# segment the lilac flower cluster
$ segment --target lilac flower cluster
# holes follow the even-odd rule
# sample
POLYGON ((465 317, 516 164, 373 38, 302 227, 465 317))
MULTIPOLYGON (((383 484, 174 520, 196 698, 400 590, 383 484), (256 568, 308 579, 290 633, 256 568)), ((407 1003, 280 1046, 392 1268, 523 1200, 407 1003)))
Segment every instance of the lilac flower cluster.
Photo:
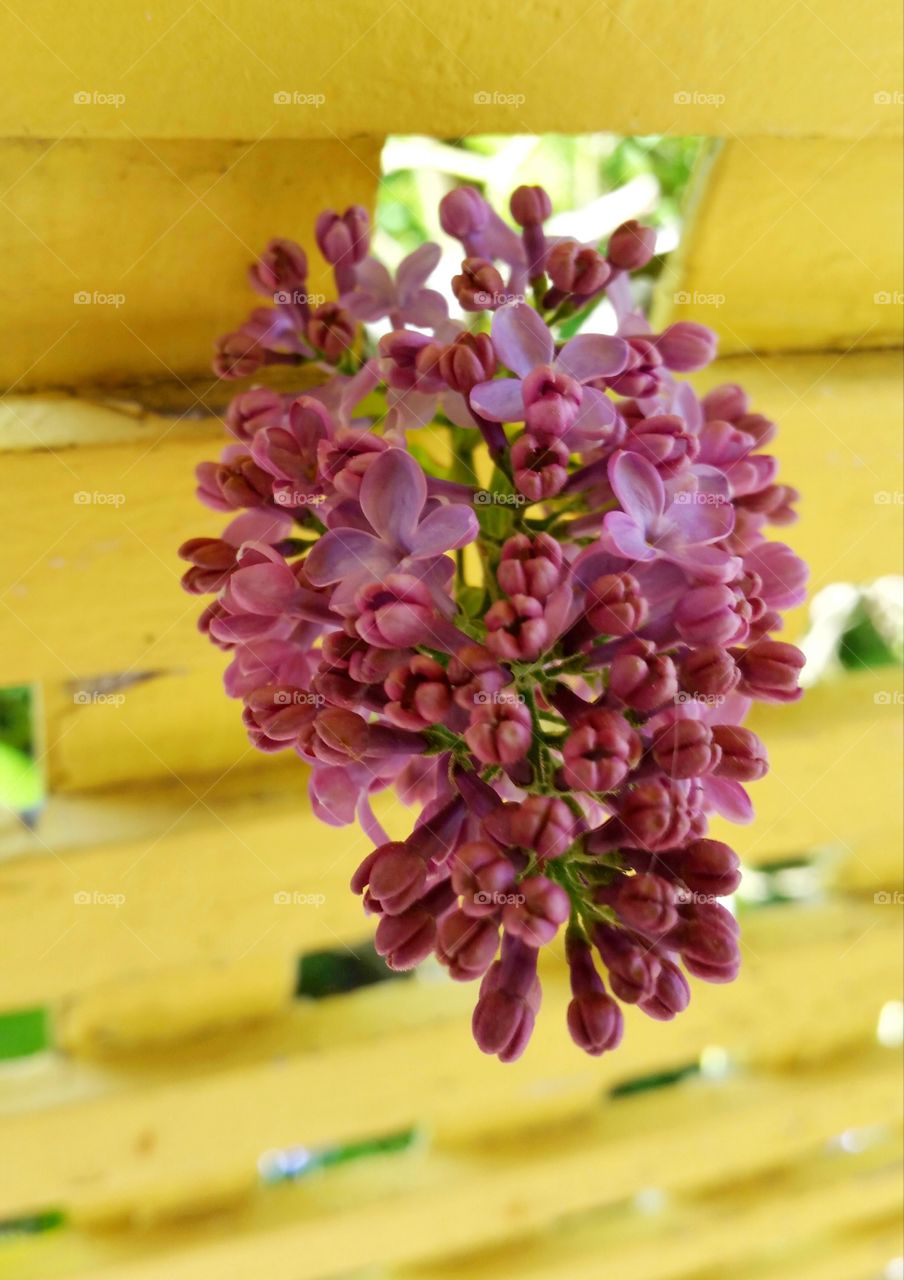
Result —
POLYGON ((739 963, 736 919, 719 901, 739 884, 738 857, 706 833, 709 813, 744 822, 753 816, 745 785, 767 772, 764 744, 742 723, 752 699, 786 703, 799 697, 800 651, 776 638, 782 611, 803 599, 806 566, 764 529, 791 521, 795 491, 777 480, 777 460, 765 450, 776 429, 735 385, 722 385, 701 398, 678 375, 703 368, 715 356, 716 336, 701 324, 677 323, 656 334, 632 304, 628 276, 651 260, 655 234, 632 221, 614 231, 605 250, 545 234, 551 203, 542 187, 520 187, 510 201, 515 230, 471 187, 445 196, 440 221, 466 255, 451 287, 468 323, 451 317, 443 296, 427 286, 441 250, 425 243, 391 273, 369 253, 369 217, 361 207, 320 215, 315 238, 335 277, 336 301, 309 294, 307 255, 291 241, 273 240, 251 272, 251 285, 270 302, 218 343, 214 368, 222 378, 256 379, 271 365, 304 366, 306 392, 289 395, 263 380, 238 391, 225 418, 232 439, 219 460, 199 466, 199 497, 232 518, 220 538, 195 538, 181 547, 187 591, 214 595, 199 624, 231 656, 225 690, 243 703, 248 736, 261 751, 295 751, 310 767, 310 792, 316 815, 332 825, 360 821, 375 845, 351 880, 376 922, 376 948, 394 969, 408 969, 433 953, 456 980, 481 980, 472 1028, 480 1049, 510 1062, 525 1050, 540 1003, 537 954, 561 935, 571 978, 570 1034, 591 1055, 618 1045, 623 1002, 670 1020, 690 999, 686 973, 716 983, 734 979, 739 963), (371 796, 389 786, 421 811, 407 839, 390 841, 371 809, 371 796), (606 298, 617 317, 614 336, 581 331, 583 320, 606 298))

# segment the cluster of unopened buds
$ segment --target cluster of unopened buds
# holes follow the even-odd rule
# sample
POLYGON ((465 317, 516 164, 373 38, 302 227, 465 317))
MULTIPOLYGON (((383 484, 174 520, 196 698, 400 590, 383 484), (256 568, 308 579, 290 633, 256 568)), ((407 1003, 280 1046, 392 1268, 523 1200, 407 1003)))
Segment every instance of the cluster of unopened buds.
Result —
POLYGON ((689 1003, 689 975, 713 982, 731 981, 740 965, 736 918, 720 901, 740 883, 733 849, 706 834, 710 813, 743 823, 753 816, 745 787, 768 769, 763 743, 742 722, 752 700, 795 701, 803 655, 775 637, 784 610, 804 598, 805 565, 764 529, 791 521, 795 491, 776 479, 777 460, 765 450, 776 429, 736 385, 721 385, 701 398, 675 375, 700 370, 715 357, 714 333, 683 321, 655 334, 632 303, 628 277, 654 255, 654 232, 632 221, 613 231, 605 249, 546 234, 551 202, 542 187, 520 187, 511 198, 512 227, 471 187, 443 198, 440 223, 466 254, 451 288, 465 318, 452 318, 443 295, 427 287, 441 249, 424 243, 391 273, 369 253, 369 221, 361 207, 319 216, 315 241, 335 275, 336 301, 309 294, 307 256, 295 242, 274 239, 251 271, 251 285, 270 302, 218 343, 214 368, 222 378, 257 379, 234 396, 225 421, 232 438, 219 460, 199 467, 200 498, 231 519, 220 538, 195 538, 181 548, 188 591, 213 594, 199 625, 232 656, 225 689, 243 702, 247 733, 261 751, 295 751, 309 766, 313 810, 332 825, 360 821, 375 846, 351 879, 377 924, 375 946, 393 969, 409 969, 433 954, 456 980, 480 980, 472 1030, 481 1049, 510 1062, 525 1050, 539 1007, 538 953, 558 941, 570 972, 569 1033, 594 1055, 620 1043, 623 1002, 669 1020, 689 1003), (407 839, 390 840, 371 809, 372 794, 391 787, 420 813, 407 839), (287 394, 259 377, 274 364, 304 367, 306 392, 287 394), (581 332, 582 323, 607 299, 615 333, 581 332))

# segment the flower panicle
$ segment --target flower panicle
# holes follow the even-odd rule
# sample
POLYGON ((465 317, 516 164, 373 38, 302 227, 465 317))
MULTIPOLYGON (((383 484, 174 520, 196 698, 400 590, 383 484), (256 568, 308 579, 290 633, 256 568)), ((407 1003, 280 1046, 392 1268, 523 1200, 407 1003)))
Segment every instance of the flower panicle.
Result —
POLYGON ((616 1048, 623 1036, 626 1003, 661 1021, 677 1016, 691 999, 688 978, 730 982, 739 967, 738 927, 723 903, 741 880, 737 855, 707 832, 711 814, 746 823, 753 814, 746 787, 768 770, 765 746, 743 723, 752 701, 791 702, 800 697, 801 652, 779 638, 783 612, 803 599, 807 566, 766 530, 792 521, 797 492, 779 479, 776 459, 766 450, 777 429, 734 383, 715 387, 701 398, 681 376, 713 361, 717 335, 702 325, 681 321, 655 334, 631 302, 629 280, 655 254, 656 232, 631 220, 614 231, 605 247, 547 235, 550 197, 537 185, 513 193, 508 223, 473 186, 450 191, 440 203, 440 226, 462 245, 462 262, 450 285, 460 316, 428 282, 441 259, 438 245, 422 244, 391 273, 371 252, 369 217, 360 206, 319 216, 314 238, 335 279, 334 299, 309 292, 307 254, 291 240, 273 239, 250 272, 251 287, 268 302, 215 346, 216 374, 241 383, 225 417, 229 439, 220 458, 197 468, 200 501, 229 518, 219 538, 194 538, 181 547, 186 591, 209 597, 198 626, 230 656, 225 691, 240 701, 250 741, 263 752, 294 751, 310 768, 310 797, 317 817, 336 826, 360 821, 374 845, 350 883, 376 921, 375 947, 392 969, 409 969, 433 954, 456 981, 480 981, 472 1029, 478 1047, 508 1063, 526 1049, 540 1008, 539 952, 562 941, 572 986, 566 1024, 575 1043, 593 1056, 616 1048), (370 798, 389 787, 420 812, 406 839, 390 840, 373 815, 370 798), (605 300, 615 313, 614 334, 560 328, 605 300), (305 366, 305 390, 293 395, 267 373, 272 365, 305 366), (433 463, 430 445, 445 435, 451 464, 433 463))

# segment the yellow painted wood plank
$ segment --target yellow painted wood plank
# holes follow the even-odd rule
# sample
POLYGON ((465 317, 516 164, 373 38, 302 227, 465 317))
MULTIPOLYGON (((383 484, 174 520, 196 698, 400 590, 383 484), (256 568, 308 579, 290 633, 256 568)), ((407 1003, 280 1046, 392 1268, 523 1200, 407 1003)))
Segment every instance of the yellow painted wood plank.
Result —
MULTIPOLYGON (((118 118, 114 137, 91 141, 77 138, 77 120, 92 116, 92 108, 72 105, 72 93, 60 95, 60 65, 54 65, 52 98, 68 100, 73 135, 54 142, 35 136, 0 143, 0 235, 6 265, 0 285, 0 305, 7 323, 0 361, 0 387, 28 388, 122 382, 133 377, 160 379, 202 375, 211 383, 210 360, 214 338, 236 326, 255 303, 247 287, 246 268, 273 235, 286 235, 313 246, 313 221, 320 210, 334 204, 373 203, 379 171, 379 139, 340 141, 325 134, 320 141, 280 140, 257 131, 252 142, 140 139, 125 117, 118 118)), ((3 47, 26 50, 33 39, 6 9, 2 21, 13 24, 19 36, 8 33, 3 47)), ((329 290, 328 270, 315 252, 312 256, 311 292, 329 290)), ((26 21, 40 21, 32 9, 26 21)))
MULTIPOLYGON (((0 599, 0 639, 8 681, 65 680, 107 673, 191 669, 207 660, 207 644, 194 632, 198 604, 179 591, 176 548, 186 537, 216 532, 224 522, 198 505, 193 494, 195 462, 214 455, 222 438, 214 422, 185 424, 152 414, 128 442, 132 413, 107 407, 90 410, 71 401, 26 397, 0 405, 0 440, 12 435, 15 448, 3 461, 13 515, 4 552, 7 586, 0 599), (58 444, 86 430, 86 415, 95 411, 104 442, 66 450, 58 444), (79 495, 121 495, 124 501, 75 503, 79 495), (35 448, 22 451, 23 436, 31 436, 35 448), (88 607, 93 627, 83 625, 88 607), (46 438, 51 449, 36 447, 46 438)), ((777 443, 783 478, 804 490, 801 523, 779 532, 812 563, 814 590, 836 580, 866 581, 901 569, 900 437, 900 362, 894 354, 868 352, 840 358, 835 354, 723 360, 699 379, 703 387, 728 379, 749 385, 756 408, 778 418, 782 429, 777 443)), ((803 609, 790 619, 789 638, 806 627, 803 609)), ((222 763, 232 763, 232 747, 222 763)))
POLYGON ((448 1280, 464 1273, 472 1280, 492 1280, 504 1265, 526 1280, 598 1280, 601 1259, 614 1259, 620 1274, 629 1275, 632 1280, 691 1280, 701 1265, 718 1268, 753 1256, 775 1254, 806 1237, 821 1237, 845 1227, 857 1227, 888 1216, 900 1202, 903 1173, 895 1156, 883 1151, 881 1164, 869 1156, 852 1158, 847 1169, 839 1167, 809 1180, 805 1171, 764 1184, 759 1195, 701 1199, 697 1204, 647 1216, 601 1215, 598 1221, 564 1224, 556 1232, 484 1255, 463 1254, 451 1262, 390 1272, 391 1280, 448 1280))
POLYGON ((290 1267, 295 1280, 307 1280, 364 1265, 436 1260, 463 1247, 482 1248, 553 1226, 564 1216, 609 1209, 615 1219, 630 1223, 639 1216, 630 1199, 654 1184, 675 1194, 746 1181, 758 1173, 808 1159, 844 1124, 894 1123, 901 1110, 894 1055, 871 1054, 858 1063, 840 1063, 796 1078, 748 1077, 718 1084, 695 1084, 617 1101, 569 1124, 510 1134, 488 1144, 422 1148, 331 1170, 321 1177, 256 1193, 245 1204, 188 1230, 164 1222, 142 1231, 123 1229, 98 1235, 76 1230, 0 1252, 0 1275, 50 1280, 107 1273, 106 1267, 131 1280, 163 1272, 179 1280, 205 1280, 227 1271, 236 1280, 290 1267))
MULTIPOLYGON (((732 1280, 884 1280, 893 1273, 888 1270, 890 1264, 901 1255, 901 1236, 900 1215, 897 1210, 884 1222, 871 1221, 866 1227, 839 1234, 831 1234, 810 1242, 780 1259, 772 1257, 751 1266, 739 1268, 732 1280)), ((723 1280, 724 1272, 717 1267, 695 1276, 692 1280, 723 1280)))
POLYGON ((223 1029, 244 1029, 249 1036, 254 1034, 254 1023, 286 1013, 293 997, 297 966, 293 956, 259 956, 252 954, 235 961, 216 961, 187 968, 175 976, 166 972, 112 980, 89 991, 77 992, 61 1000, 53 1009, 53 1040, 58 1051, 86 1056, 148 1049, 174 1041, 202 1038, 223 1029))
POLYGON ((747 9, 706 0, 689 13, 664 11, 655 24, 639 0, 615 8, 582 6, 572 0, 555 10, 531 0, 514 12, 506 3, 446 5, 439 0, 421 0, 416 9, 388 8, 377 0, 357 0, 339 13, 312 0, 272 5, 268 23, 258 22, 255 10, 227 0, 185 8, 175 0, 163 0, 152 9, 124 0, 103 24, 86 24, 81 13, 47 1, 13 0, 0 28, 4 48, 19 47, 20 57, 3 75, 9 87, 0 120, 1 132, 56 137, 68 128, 81 136, 117 136, 125 126, 146 137, 259 137, 267 131, 283 136, 354 136, 364 132, 422 132, 451 137, 480 132, 588 131, 603 128, 626 132, 829 134, 857 138, 870 127, 890 135, 901 132, 893 97, 900 88, 900 26, 894 7, 867 0, 853 24, 841 0, 823 0, 818 9, 771 0, 747 9), (585 66, 606 66, 603 78, 576 74, 575 50, 585 66))
POLYGON ((904 157, 899 143, 870 135, 853 142, 812 138, 739 138, 713 146, 713 155, 700 169, 702 188, 694 200, 692 216, 657 292, 654 327, 679 319, 701 320, 718 329, 722 354, 790 350, 846 350, 853 344, 900 346, 904 332, 904 232, 902 202, 904 157))
POLYGON ((904 693, 901 670, 891 667, 870 672, 842 674, 807 690, 803 700, 791 706, 755 705, 748 721, 768 745, 771 769, 767 777, 750 789, 757 815, 751 826, 740 827, 716 818, 712 833, 730 843, 750 866, 805 855, 817 855, 822 881, 848 888, 893 894, 902 883, 902 789, 904 785, 901 722, 904 693))
POLYGON ((250 1171, 261 1150, 288 1145, 323 1145, 422 1126, 457 1135, 505 1132, 514 1122, 586 1108, 589 1097, 624 1079, 685 1064, 713 1044, 750 1061, 815 1062, 874 1037, 879 1009, 900 995, 900 921, 888 910, 847 904, 836 908, 771 910, 756 913, 744 924, 744 973, 731 989, 697 984, 689 1010, 672 1024, 656 1024, 629 1009, 625 1045, 606 1061, 589 1060, 569 1042, 562 1024, 568 997, 563 966, 552 962, 545 976, 542 1027, 524 1058, 506 1070, 479 1053, 468 1035, 473 988, 421 978, 299 1007, 283 1020, 263 1024, 254 1035, 224 1036, 103 1065, 53 1059, 13 1079, 0 1079, 0 1138, 19 1154, 15 1166, 0 1167, 0 1214, 10 1216, 57 1202, 111 1212, 138 1203, 171 1205, 187 1191, 250 1171))
POLYGON ((43 760, 48 787, 53 792, 115 787, 123 783, 172 777, 197 780, 202 788, 222 773, 236 769, 268 772, 282 768, 282 760, 252 749, 241 720, 241 703, 227 698, 222 687, 223 654, 212 648, 199 652, 196 668, 136 673, 134 683, 108 685, 88 679, 43 686, 44 745, 43 760))

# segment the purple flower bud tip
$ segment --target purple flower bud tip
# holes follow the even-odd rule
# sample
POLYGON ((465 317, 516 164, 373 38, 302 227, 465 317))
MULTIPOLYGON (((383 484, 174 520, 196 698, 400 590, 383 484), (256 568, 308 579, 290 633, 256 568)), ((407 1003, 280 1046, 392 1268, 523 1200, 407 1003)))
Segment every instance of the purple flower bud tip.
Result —
POLYGON ((612 266, 625 271, 639 270, 649 262, 655 252, 656 234, 654 228, 643 226, 633 219, 622 224, 611 235, 608 247, 607 256, 612 266))
POLYGON ((443 260, 440 245, 422 244, 390 271, 370 251, 370 220, 360 205, 317 218, 315 242, 332 269, 335 297, 309 295, 307 255, 293 240, 272 239, 249 272, 262 304, 215 345, 214 370, 223 379, 252 379, 271 365, 301 372, 296 386, 243 386, 225 412, 229 444, 197 469, 198 498, 225 517, 221 535, 191 538, 180 547, 186 591, 207 597, 197 626, 230 657, 225 682, 253 745, 263 752, 294 751, 310 768, 310 799, 319 818, 336 826, 360 821, 372 845, 350 882, 375 924, 375 946, 400 971, 435 954, 458 981, 479 980, 472 1030, 481 1049, 513 1062, 527 1047, 540 1006, 538 951, 563 936, 572 994, 566 1019, 573 1041, 593 1056, 617 1047, 623 1033, 622 1003, 665 1021, 687 1007, 690 977, 727 983, 739 970, 738 922, 719 903, 741 880, 737 854, 707 834, 710 813, 750 819, 746 786, 768 768, 763 743, 741 723, 751 700, 786 703, 801 697, 802 652, 776 638, 785 611, 805 599, 807 568, 770 530, 794 520, 797 495, 766 448, 778 429, 737 385, 718 385, 701 399, 680 375, 708 365, 717 348, 712 330, 684 319, 658 334, 645 332, 626 274, 643 268, 656 250, 656 232, 631 220, 611 233, 605 257, 590 243, 545 235, 552 202, 543 187, 524 185, 510 199, 516 231, 473 186, 450 191, 440 203, 440 225, 463 246, 451 293, 474 324, 454 319, 432 276, 443 260), (416 815, 405 840, 388 840, 371 808, 372 795, 390 788, 416 815), (615 310, 615 335, 572 329, 604 292, 615 310), (383 325, 375 351, 362 325, 383 325), (451 457, 434 453, 438 437, 452 440, 451 457))

